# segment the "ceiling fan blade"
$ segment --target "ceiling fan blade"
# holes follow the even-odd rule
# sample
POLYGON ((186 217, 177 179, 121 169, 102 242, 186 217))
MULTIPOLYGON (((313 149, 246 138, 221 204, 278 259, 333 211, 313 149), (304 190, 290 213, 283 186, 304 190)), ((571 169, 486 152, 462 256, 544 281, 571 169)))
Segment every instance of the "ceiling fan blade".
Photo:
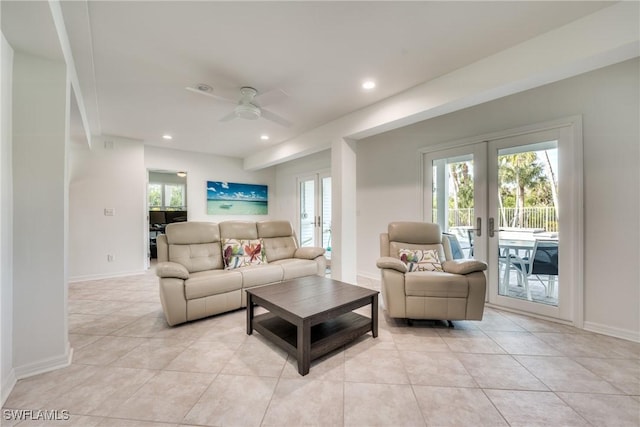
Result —
POLYGON ((213 94, 213 93, 203 91, 198 89, 194 87, 186 87, 185 89, 192 92, 212 98, 221 101, 229 103, 237 104, 237 100, 233 100, 228 98, 213 94))
POLYGON ((219 121, 224 122, 230 121, 236 118, 237 117, 235 111, 231 111, 230 113, 219 119, 219 121))
POLYGON ((290 121, 282 117, 277 114, 263 108, 262 110, 261 108, 261 116, 266 119, 274 122, 284 127, 289 127, 293 124, 290 121))
POLYGON ((284 100, 290 96, 283 90, 277 87, 277 89, 271 90, 267 92, 257 95, 255 99, 259 102, 260 106, 266 106, 284 101, 284 100))

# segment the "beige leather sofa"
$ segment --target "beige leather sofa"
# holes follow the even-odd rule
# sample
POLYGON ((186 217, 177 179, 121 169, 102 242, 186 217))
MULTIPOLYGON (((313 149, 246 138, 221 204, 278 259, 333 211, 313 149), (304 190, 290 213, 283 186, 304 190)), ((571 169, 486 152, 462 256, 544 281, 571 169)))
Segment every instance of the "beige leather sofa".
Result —
POLYGON ((259 222, 237 221, 226 221, 218 224, 209 222, 188 222, 168 224, 164 234, 157 237, 158 263, 156 271, 159 278, 160 297, 165 316, 170 326, 247 306, 244 289, 310 275, 324 275, 326 266, 324 249, 315 247, 299 248, 295 234, 289 221, 263 221, 259 222), (230 239, 260 242, 250 247, 257 251, 251 255, 252 263, 231 269, 226 268, 223 258, 231 255, 230 239))
POLYGON ((487 267, 485 263, 474 260, 453 260, 448 239, 442 235, 439 225, 421 222, 393 222, 388 225, 388 232, 380 234, 380 256, 376 264, 381 270, 382 282, 381 287, 384 304, 391 318, 447 320, 482 320, 486 289, 486 279, 483 272, 487 267), (410 271, 409 263, 401 261, 402 254, 420 251, 436 250, 442 271, 410 271))

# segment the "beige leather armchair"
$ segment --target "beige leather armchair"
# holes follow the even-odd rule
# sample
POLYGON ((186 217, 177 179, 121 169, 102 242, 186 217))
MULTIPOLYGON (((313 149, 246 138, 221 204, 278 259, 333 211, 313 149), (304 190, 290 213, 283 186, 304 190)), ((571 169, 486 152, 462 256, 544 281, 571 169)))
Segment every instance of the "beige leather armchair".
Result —
POLYGON ((442 320, 482 320, 486 292, 485 263, 471 259, 453 260, 448 239, 443 237, 439 224, 419 222, 393 222, 388 225, 388 232, 380 234, 380 256, 376 265, 381 269, 383 301, 389 316, 393 318, 442 320), (417 271, 409 271, 417 265, 407 261, 407 253, 425 253, 435 255, 431 250, 435 251, 441 264, 419 265, 417 271), (423 271, 424 267, 439 269, 443 271, 423 271))

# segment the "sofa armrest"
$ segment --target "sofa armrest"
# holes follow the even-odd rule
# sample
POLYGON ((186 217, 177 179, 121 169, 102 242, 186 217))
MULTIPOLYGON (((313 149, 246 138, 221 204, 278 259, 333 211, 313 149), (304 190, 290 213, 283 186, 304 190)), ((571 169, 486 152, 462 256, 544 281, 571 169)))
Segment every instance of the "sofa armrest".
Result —
POLYGON ((324 254, 326 249, 319 247, 302 247, 295 250, 294 257, 295 258, 305 259, 312 260, 324 254))
POLYGON ((405 274, 408 270, 406 264, 400 260, 396 258, 390 257, 382 257, 377 260, 376 264, 378 268, 385 269, 392 269, 398 271, 405 274))
POLYGON ((164 278, 176 278, 185 280, 189 278, 189 273, 187 269, 181 264, 174 262, 161 262, 157 264, 156 271, 157 276, 164 278))
POLYGON ((442 263, 443 270, 448 273, 458 274, 465 275, 470 273, 475 272, 483 271, 487 269, 487 264, 481 261, 470 259, 460 259, 456 260, 449 260, 442 263))

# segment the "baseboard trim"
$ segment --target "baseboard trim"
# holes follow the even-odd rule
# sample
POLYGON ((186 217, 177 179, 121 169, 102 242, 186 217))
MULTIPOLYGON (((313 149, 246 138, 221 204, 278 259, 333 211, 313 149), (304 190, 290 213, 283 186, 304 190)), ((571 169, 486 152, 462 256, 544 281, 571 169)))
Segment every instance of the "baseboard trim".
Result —
POLYGON ((143 269, 144 270, 125 271, 127 272, 112 273, 98 274, 92 275, 74 276, 69 278, 69 283, 81 282, 86 281, 117 278, 121 277, 144 274, 147 271, 143 269))
POLYGON ((358 272, 357 277, 361 277, 366 279, 375 281, 380 282, 381 282, 380 274, 360 273, 359 274, 358 272))
POLYGON ((640 332, 621 328, 618 328, 593 322, 585 321, 584 324, 584 329, 588 331, 606 335, 631 341, 640 343, 640 332))
POLYGON ((537 314, 529 312, 502 306, 496 305, 485 301, 485 307, 495 309, 501 311, 522 315, 529 317, 552 322, 564 325, 575 327, 580 330, 574 323, 568 320, 560 319, 537 314))
POLYGON ((16 379, 21 379, 67 367, 71 365, 73 354, 73 349, 68 342, 65 354, 58 356, 56 356, 14 368, 16 379))
POLYGON ((15 373, 12 368, 10 371, 3 379, 1 387, 1 406, 5 406, 4 405, 11 392, 17 383, 17 379, 15 373))

